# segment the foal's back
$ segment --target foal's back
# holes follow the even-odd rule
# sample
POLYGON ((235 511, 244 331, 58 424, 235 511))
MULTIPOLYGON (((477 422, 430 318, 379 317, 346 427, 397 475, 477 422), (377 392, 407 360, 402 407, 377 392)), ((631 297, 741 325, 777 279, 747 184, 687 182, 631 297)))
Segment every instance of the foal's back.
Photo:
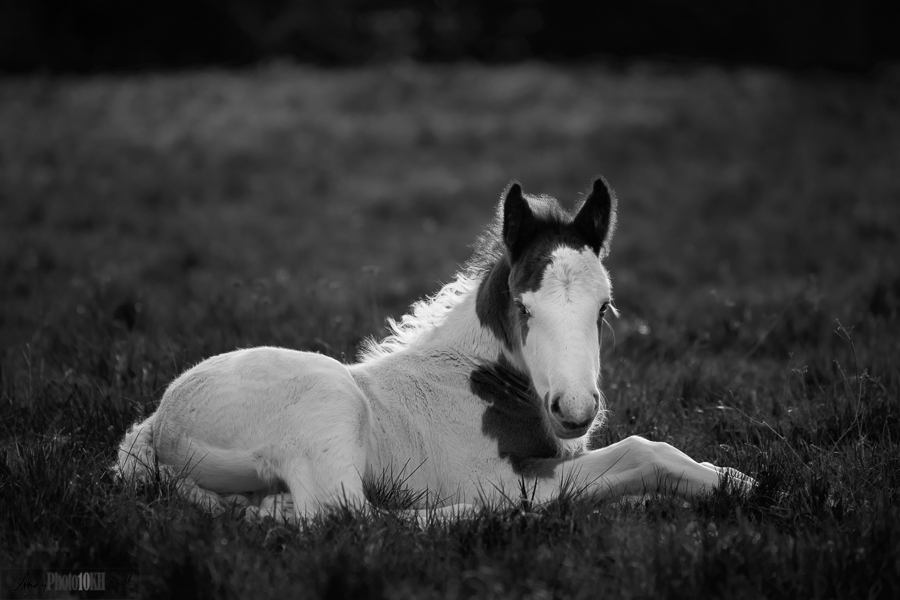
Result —
MULTIPOLYGON (((236 351, 210 358, 184 373, 168 388, 153 419, 154 445, 158 460, 208 490, 219 493, 249 493, 272 489, 304 473, 314 480, 321 479, 306 463, 311 461, 322 468, 354 470, 357 477, 366 470, 365 456, 369 440, 369 411, 367 402, 345 367, 337 361, 321 355, 278 348, 261 347, 236 351)), ((315 496, 332 494, 331 486, 326 481, 322 490, 315 490, 309 481, 304 487, 312 502, 315 496)))

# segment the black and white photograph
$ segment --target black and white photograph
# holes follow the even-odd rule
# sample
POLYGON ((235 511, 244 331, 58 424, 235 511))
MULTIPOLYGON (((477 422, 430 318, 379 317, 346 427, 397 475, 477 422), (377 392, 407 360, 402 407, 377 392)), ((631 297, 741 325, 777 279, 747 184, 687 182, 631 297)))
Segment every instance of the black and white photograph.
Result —
POLYGON ((542 0, 160 0, 4 0, 0 5, 0 599, 449 599, 756 598, 897 600, 900 592, 900 9, 885 0, 724 2, 708 0, 571 3, 542 0))

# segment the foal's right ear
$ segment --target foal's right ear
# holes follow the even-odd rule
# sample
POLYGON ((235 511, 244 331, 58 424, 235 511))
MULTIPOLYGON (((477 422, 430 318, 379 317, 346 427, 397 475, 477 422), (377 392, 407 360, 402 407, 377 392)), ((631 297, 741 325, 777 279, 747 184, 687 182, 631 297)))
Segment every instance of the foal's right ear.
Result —
POLYGON ((514 179, 508 186, 504 194, 503 207, 503 224, 502 231, 503 239, 512 259, 516 260, 536 229, 537 222, 531 209, 522 192, 522 186, 514 179))
POLYGON ((616 197, 603 176, 597 176, 592 185, 592 189, 574 220, 574 225, 588 243, 595 253, 602 258, 608 254, 612 237, 616 224, 616 197))

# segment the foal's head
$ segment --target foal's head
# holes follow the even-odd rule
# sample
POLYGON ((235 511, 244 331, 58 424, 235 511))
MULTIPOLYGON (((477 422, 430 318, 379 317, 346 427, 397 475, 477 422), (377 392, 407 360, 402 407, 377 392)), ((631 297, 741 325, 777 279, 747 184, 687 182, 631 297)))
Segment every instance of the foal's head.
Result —
POLYGON ((542 402, 551 427, 557 438, 568 439, 583 436, 606 407, 599 389, 601 325, 611 302, 611 286, 608 274, 601 261, 608 251, 615 223, 615 198, 602 177, 595 180, 590 193, 574 217, 563 209, 554 198, 525 196, 517 181, 510 185, 503 199, 502 237, 509 263, 506 346, 515 362, 525 367, 542 402))

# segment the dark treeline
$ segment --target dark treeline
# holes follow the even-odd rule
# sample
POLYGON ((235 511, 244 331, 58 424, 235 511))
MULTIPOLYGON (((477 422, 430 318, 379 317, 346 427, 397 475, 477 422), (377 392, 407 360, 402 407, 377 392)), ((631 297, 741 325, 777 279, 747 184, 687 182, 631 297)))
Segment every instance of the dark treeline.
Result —
POLYGON ((502 0, 491 2, 466 0, 128 0, 3 0, 0 4, 0 69, 11 71, 45 70, 78 72, 243 64, 281 56, 326 65, 350 65, 402 57, 428 61, 472 59, 490 62, 535 58, 561 60, 640 56, 763 64, 794 69, 819 68, 863 72, 900 57, 896 0, 821 1, 809 0, 756 0, 752 2, 637 0, 630 2, 566 2, 558 0, 502 0))

